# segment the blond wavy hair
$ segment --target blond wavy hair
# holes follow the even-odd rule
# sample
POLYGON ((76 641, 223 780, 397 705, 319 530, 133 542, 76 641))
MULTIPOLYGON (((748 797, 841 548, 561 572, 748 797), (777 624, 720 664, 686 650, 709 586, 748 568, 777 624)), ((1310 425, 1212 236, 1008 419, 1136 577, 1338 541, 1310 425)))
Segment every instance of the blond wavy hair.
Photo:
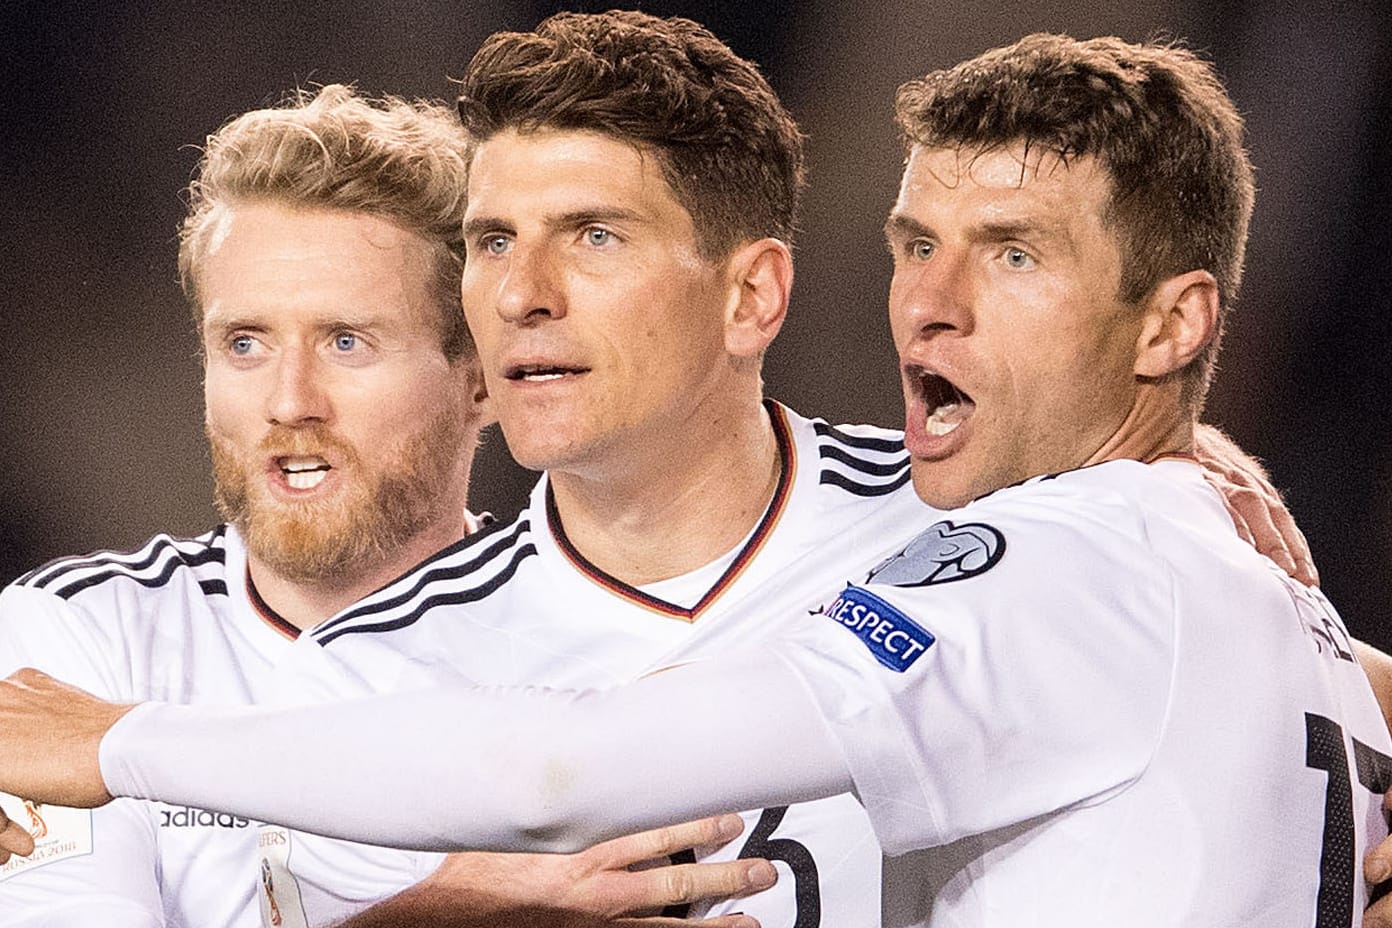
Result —
POLYGON ((453 110, 437 103, 392 97, 366 98, 347 85, 332 84, 315 91, 299 89, 278 106, 252 111, 233 119, 208 138, 188 192, 189 208, 178 235, 180 280, 191 302, 196 323, 203 321, 198 279, 212 230, 228 208, 239 202, 256 201, 364 213, 388 220, 433 242, 444 351, 451 360, 474 349, 459 305, 464 249, 462 234, 470 139, 453 110))

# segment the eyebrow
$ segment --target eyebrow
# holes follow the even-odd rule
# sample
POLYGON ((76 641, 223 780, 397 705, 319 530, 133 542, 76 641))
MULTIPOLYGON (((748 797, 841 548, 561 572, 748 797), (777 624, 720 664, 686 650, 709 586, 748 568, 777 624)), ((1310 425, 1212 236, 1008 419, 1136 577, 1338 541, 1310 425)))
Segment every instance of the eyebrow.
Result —
POLYGON ((1072 239, 1066 232, 1053 225, 1045 225, 1026 219, 1009 221, 995 221, 981 223, 974 232, 975 237, 990 241, 998 241, 1008 239, 1024 239, 1068 242, 1072 239))
POLYGON ((573 228, 597 222, 644 222, 646 217, 638 211, 621 207, 594 207, 575 210, 546 218, 549 225, 565 228, 573 228))
POLYGON ((893 238, 900 237, 913 238, 929 234, 928 228, 916 220, 901 213, 893 213, 886 221, 884 227, 884 234, 886 238, 893 238))
MULTIPOLYGON (((201 332, 211 335, 223 335, 238 330, 265 331, 274 326, 279 314, 272 310, 256 312, 221 312, 205 313, 201 326, 201 332)), ((325 332, 341 329, 349 329, 370 332, 381 328, 387 320, 376 316, 371 312, 360 312, 346 311, 340 308, 328 313, 319 314, 307 321, 317 330, 325 332)))
MULTIPOLYGON (((647 221, 645 216, 638 211, 621 207, 598 206, 582 208, 545 216, 543 221, 549 228, 574 229, 593 223, 611 223, 620 222, 643 223, 647 221)), ((488 231, 515 232, 514 223, 498 217, 480 216, 467 219, 463 225, 464 237, 473 237, 488 231)))
POLYGON ((470 218, 465 220, 462 227, 462 234, 467 239, 472 238, 486 231, 500 231, 509 232, 513 231, 511 225, 499 218, 484 216, 470 218))
MULTIPOLYGON (((983 222, 971 227, 972 240, 992 242, 1013 239, 1059 242, 1071 248, 1072 238, 1066 231, 1052 225, 1044 225, 1028 219, 983 222)), ((885 222, 884 233, 887 239, 912 238, 933 235, 930 228, 912 217, 896 212, 885 222)))

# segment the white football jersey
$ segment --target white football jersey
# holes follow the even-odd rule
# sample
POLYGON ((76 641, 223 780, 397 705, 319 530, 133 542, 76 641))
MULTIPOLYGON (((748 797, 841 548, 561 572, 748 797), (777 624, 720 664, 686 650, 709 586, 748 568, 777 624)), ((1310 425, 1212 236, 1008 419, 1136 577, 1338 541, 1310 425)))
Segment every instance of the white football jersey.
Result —
MULTIPOLYGON (((867 573, 926 512, 908 484, 908 464, 899 433, 859 426, 835 428, 768 404, 784 466, 773 501, 748 538, 725 557, 689 575, 637 590, 588 563, 567 541, 543 477, 518 520, 469 538, 315 629, 297 644, 297 665, 282 667, 286 703, 419 688, 459 679, 484 684, 530 684, 576 688, 602 688, 629 681, 653 669, 768 638, 787 622, 805 619, 824 599, 827 577, 867 573)), ((766 928, 873 928, 880 924, 880 852, 861 806, 844 794, 819 802, 747 812, 745 833, 706 859, 769 857, 781 871, 777 886, 754 897, 683 908, 691 916, 740 911, 756 916, 766 928)), ((400 853, 291 832, 291 867, 313 924, 328 914, 315 887, 335 885, 347 868, 392 867, 400 853)), ((691 744, 691 752, 719 751, 719 744, 691 744)))
MULTIPOLYGON (((294 630, 263 606, 248 585, 244 548, 234 529, 223 527, 192 541, 158 535, 137 551, 61 559, 29 573, 0 593, 0 675, 30 665, 116 702, 159 700, 175 703, 246 704, 275 698, 273 669, 292 654, 294 630)), ((38 840, 38 853, 0 866, 0 925, 189 926, 193 928, 252 928, 258 924, 258 822, 200 809, 122 800, 92 812, 37 806, 7 797, 0 800, 11 817, 29 823, 38 840)), ((417 880, 433 870, 435 855, 422 855, 426 862, 409 876, 417 880)))
POLYGON ((886 926, 1233 926, 1345 928, 1359 923, 1366 896, 1360 864, 1367 849, 1388 834, 1380 796, 1392 783, 1392 742, 1339 618, 1322 596, 1295 583, 1238 538, 1219 500, 1194 465, 1176 460, 1147 465, 1127 461, 1105 464, 999 491, 947 516, 877 567, 868 582, 853 581, 823 608, 823 621, 802 626, 789 655, 833 724, 883 847, 888 882, 920 889, 918 904, 887 912, 886 926))

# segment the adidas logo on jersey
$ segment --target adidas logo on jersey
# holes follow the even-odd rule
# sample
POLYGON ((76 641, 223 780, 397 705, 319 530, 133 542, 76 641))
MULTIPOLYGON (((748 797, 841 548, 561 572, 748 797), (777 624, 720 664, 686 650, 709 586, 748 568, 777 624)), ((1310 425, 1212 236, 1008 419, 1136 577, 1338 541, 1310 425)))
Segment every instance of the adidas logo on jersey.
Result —
POLYGON ((188 807, 181 808, 166 808, 161 810, 161 827, 186 828, 213 827, 235 829, 248 827, 251 823, 249 819, 225 813, 217 813, 207 810, 188 807))

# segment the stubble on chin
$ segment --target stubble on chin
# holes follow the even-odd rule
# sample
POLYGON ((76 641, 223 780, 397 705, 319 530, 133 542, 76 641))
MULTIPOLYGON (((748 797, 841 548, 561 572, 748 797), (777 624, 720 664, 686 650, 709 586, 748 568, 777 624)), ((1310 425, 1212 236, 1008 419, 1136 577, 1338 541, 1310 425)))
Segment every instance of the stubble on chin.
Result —
POLYGON ((271 430, 252 455, 241 455, 232 443, 208 429, 214 480, 214 502, 223 519, 237 528, 253 557, 286 580, 304 583, 331 582, 363 573, 390 561, 409 541, 430 528, 438 519, 456 515, 442 512, 448 484, 464 448, 466 430, 455 415, 442 414, 369 467, 353 447, 321 426, 271 430), (330 498, 295 501, 272 499, 264 487, 256 484, 268 454, 319 453, 331 452, 337 467, 352 479, 330 498))

